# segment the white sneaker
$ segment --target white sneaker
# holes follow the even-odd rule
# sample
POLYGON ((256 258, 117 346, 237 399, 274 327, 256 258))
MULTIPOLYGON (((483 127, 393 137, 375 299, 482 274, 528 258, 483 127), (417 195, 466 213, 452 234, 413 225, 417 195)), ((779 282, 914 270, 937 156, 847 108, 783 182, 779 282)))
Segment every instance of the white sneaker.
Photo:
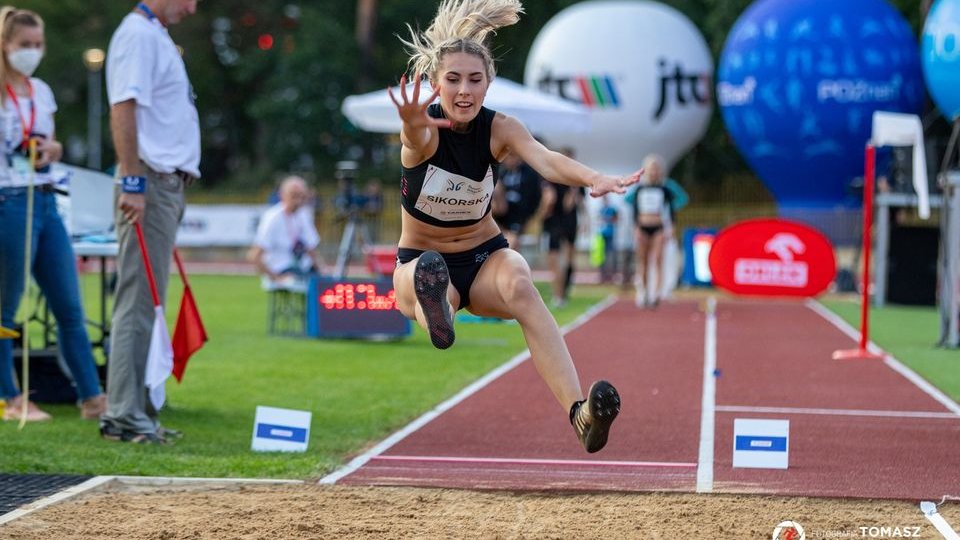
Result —
POLYGON ((636 307, 640 308, 644 308, 646 305, 646 293, 645 288, 641 285, 638 284, 634 286, 636 290, 635 297, 635 303, 636 307))

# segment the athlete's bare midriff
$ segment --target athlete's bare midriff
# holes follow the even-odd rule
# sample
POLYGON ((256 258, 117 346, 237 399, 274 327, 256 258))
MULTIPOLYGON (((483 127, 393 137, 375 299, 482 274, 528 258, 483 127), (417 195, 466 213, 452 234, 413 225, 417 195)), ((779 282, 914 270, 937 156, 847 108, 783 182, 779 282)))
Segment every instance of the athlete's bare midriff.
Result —
POLYGON ((401 207, 402 231, 399 241, 399 247, 423 250, 432 250, 442 253, 455 253, 469 250, 492 238, 501 232, 490 213, 486 214, 480 221, 474 224, 460 227, 441 227, 428 224, 418 220, 401 207))
POLYGON ((661 214, 640 214, 637 220, 639 226, 654 226, 663 225, 663 220, 661 214))

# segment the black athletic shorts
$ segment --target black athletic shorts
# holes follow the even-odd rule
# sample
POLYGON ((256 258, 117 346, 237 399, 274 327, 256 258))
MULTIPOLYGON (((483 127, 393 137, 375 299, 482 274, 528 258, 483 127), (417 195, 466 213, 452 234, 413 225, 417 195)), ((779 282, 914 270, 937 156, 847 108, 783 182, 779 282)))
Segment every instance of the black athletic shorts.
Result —
MULTIPOLYGON (((502 234, 498 235, 470 250, 454 253, 441 253, 449 272, 451 282, 460 295, 460 304, 457 309, 462 309, 470 305, 469 291, 482 265, 493 252, 509 247, 508 242, 502 234)), ((405 264, 420 256, 425 250, 399 247, 397 254, 397 265, 405 264)))
POLYGON ((552 252, 559 251, 563 243, 568 243, 571 245, 575 245, 577 233, 577 224, 574 220, 572 223, 568 222, 555 225, 548 229, 548 250, 552 252))
POLYGON ((657 225, 638 225, 639 228, 642 234, 644 234, 647 238, 651 238, 659 232, 663 230, 663 224, 657 225))

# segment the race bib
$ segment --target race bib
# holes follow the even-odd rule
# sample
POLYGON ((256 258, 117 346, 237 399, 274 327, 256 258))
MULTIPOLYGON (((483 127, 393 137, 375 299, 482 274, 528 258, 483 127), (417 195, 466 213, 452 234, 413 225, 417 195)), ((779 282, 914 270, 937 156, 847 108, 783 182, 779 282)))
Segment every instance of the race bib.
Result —
POLYGON ((422 189, 415 206, 416 209, 438 220, 445 221, 478 220, 483 216, 492 196, 494 185, 492 168, 488 167, 487 172, 482 181, 478 182, 457 174, 448 172, 433 165, 429 165, 426 172, 422 189))
POLYGON ((638 193, 638 206, 640 214, 659 214, 663 208, 664 200, 664 195, 661 189, 642 188, 638 193))

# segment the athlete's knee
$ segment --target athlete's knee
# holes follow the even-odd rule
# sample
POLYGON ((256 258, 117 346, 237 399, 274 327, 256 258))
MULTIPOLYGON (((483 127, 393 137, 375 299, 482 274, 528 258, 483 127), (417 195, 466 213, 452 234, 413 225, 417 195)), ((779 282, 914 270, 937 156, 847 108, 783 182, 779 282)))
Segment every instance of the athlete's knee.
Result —
POLYGON ((406 318, 411 319, 416 319, 416 301, 406 301, 402 298, 398 297, 396 301, 397 308, 406 318))
POLYGON ((517 271, 503 272, 498 278, 497 282, 499 291, 502 298, 507 305, 515 304, 521 304, 533 300, 539 299, 540 295, 533 283, 532 278, 528 271, 521 271, 518 268, 517 271))

